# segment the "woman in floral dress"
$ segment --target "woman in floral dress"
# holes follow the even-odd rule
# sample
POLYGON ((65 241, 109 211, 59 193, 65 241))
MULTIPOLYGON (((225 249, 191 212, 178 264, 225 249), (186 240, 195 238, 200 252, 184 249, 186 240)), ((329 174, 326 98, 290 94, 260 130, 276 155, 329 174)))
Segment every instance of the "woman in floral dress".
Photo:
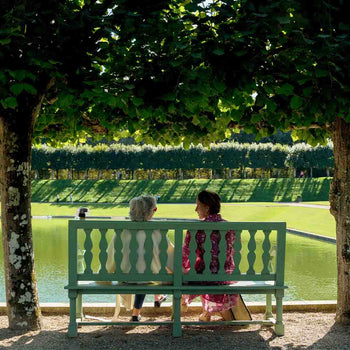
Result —
MULTIPOLYGON (((203 311, 199 318, 200 321, 210 321, 211 313, 219 313, 223 316, 234 306, 237 304, 239 295, 219 294, 205 294, 200 295, 203 311)), ((201 220, 209 222, 215 222, 224 221, 219 213, 221 206, 221 200, 218 194, 205 190, 198 193, 196 204, 196 212, 201 220)), ((197 245, 197 256, 194 268, 198 274, 204 270, 204 259, 203 261, 205 235, 205 231, 198 231, 195 236, 197 245)), ((235 238, 235 232, 231 230, 226 233, 225 238, 227 243, 225 269, 227 273, 232 273, 235 267, 233 259, 233 245, 235 238)), ((212 244, 212 259, 210 265, 210 269, 212 273, 217 273, 219 268, 219 262, 218 258, 219 252, 220 233, 217 231, 213 231, 210 237, 212 244)), ((187 231, 183 248, 183 258, 182 265, 184 273, 188 272, 190 268, 189 254, 190 252, 189 245, 191 238, 191 233, 187 231)), ((186 309, 189 303, 199 295, 184 295, 182 299, 182 308, 186 309)), ((210 282, 214 284, 230 284, 235 282, 227 281, 229 282, 210 282)))

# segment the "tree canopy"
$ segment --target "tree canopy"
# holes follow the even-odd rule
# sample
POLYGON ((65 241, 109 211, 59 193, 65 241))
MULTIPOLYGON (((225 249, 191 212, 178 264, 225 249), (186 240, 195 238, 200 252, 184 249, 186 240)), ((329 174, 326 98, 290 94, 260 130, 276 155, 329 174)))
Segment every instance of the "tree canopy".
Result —
POLYGON ((45 93, 45 100, 35 128, 35 136, 65 139, 84 136, 85 132, 113 136, 132 134, 149 143, 205 143, 224 138, 228 127, 241 128, 265 136, 280 130, 299 129, 298 134, 309 140, 323 140, 328 134, 324 132, 337 115, 349 118, 348 98, 349 54, 348 22, 342 9, 342 1, 311 1, 306 4, 302 1, 237 1, 233 0, 208 2, 196 1, 68 1, 60 2, 47 0, 44 5, 41 1, 21 2, 2 2, 2 9, 1 52, 0 59, 3 70, 0 74, 2 110, 10 113, 21 105, 21 99, 32 98, 45 93))

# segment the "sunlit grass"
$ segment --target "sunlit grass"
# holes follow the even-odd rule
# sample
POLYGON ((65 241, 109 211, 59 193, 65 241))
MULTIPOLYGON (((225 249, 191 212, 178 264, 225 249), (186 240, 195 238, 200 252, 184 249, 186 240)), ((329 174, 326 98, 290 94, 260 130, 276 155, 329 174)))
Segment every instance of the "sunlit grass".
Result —
MULTIPOLYGON (((231 221, 286 221, 287 227, 331 237, 335 237, 335 221, 333 217, 327 209, 295 206, 288 206, 276 203, 262 203, 223 203, 221 212, 224 219, 231 221)), ((195 204, 165 204, 159 203, 156 215, 159 218, 181 218, 198 219, 197 215, 195 211, 195 204)), ((32 203, 32 216, 53 216, 66 215, 71 216, 75 215, 77 209, 83 205, 67 204, 32 203)), ((90 211, 90 216, 128 216, 129 209, 127 205, 97 204, 86 204, 90 211)))

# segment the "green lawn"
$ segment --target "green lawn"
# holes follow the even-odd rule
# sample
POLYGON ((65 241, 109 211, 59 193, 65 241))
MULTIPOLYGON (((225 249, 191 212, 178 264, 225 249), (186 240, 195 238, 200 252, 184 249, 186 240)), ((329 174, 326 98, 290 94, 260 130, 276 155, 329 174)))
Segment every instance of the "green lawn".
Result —
MULTIPOLYGON (((278 203, 223 203, 221 212, 224 219, 231 221, 287 221, 287 227, 310 232, 326 236, 335 237, 335 220, 328 210, 315 208, 278 205, 278 203)), ((74 215, 76 211, 81 205, 71 204, 66 204, 32 203, 32 216, 53 215, 74 215)), ((195 204, 165 204, 159 203, 156 217, 187 218, 197 218, 195 211, 195 204)), ((95 216, 128 216, 128 205, 103 204, 85 204, 90 210, 90 215, 95 216)))

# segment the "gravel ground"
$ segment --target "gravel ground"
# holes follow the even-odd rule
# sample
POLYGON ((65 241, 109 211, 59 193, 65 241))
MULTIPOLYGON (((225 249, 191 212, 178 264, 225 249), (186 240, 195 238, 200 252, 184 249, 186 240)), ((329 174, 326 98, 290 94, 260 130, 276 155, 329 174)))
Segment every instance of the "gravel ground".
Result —
MULTIPOLYGON (((220 350, 231 349, 322 349, 350 349, 350 326, 343 326, 334 324, 334 313, 284 313, 285 335, 281 337, 276 337, 271 328, 255 325, 242 329, 234 329, 228 326, 201 326, 183 327, 183 338, 173 338, 171 328, 164 326, 153 327, 149 326, 130 327, 92 326, 79 328, 78 338, 68 339, 67 334, 68 316, 43 316, 43 329, 39 331, 22 333, 17 331, 11 331, 7 328, 8 324, 7 316, 0 316, 0 349, 82 349, 129 349, 153 350, 157 349, 190 349, 211 350, 216 349, 220 350)), ((262 316, 254 313, 253 318, 260 318, 262 316)))

